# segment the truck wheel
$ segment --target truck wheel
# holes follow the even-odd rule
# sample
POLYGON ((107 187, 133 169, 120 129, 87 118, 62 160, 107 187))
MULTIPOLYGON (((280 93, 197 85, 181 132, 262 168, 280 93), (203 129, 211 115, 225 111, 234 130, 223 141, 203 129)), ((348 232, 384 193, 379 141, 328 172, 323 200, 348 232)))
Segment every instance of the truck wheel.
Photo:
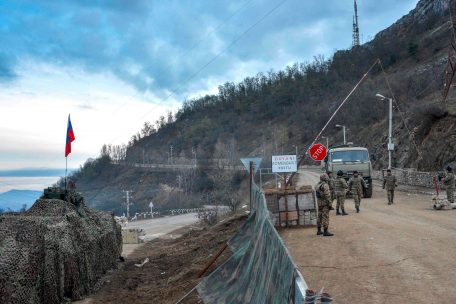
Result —
POLYGON ((366 190, 365 188, 363 195, 364 193, 364 198, 371 198, 372 196, 373 191, 372 186, 373 188, 372 183, 372 181, 367 188, 366 190))

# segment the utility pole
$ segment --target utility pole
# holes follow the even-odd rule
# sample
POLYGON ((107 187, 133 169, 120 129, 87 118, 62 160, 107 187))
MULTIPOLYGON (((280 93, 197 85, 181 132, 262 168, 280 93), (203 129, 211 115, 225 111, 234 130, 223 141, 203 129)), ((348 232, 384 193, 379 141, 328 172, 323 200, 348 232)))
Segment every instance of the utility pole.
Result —
POLYGON ((388 141, 388 147, 387 145, 388 151, 388 169, 391 169, 392 165, 391 162, 391 156, 392 152, 394 149, 394 145, 392 142, 392 105, 393 99, 391 98, 386 97, 380 94, 376 94, 376 97, 380 99, 381 100, 388 100, 389 102, 389 122, 388 141))
POLYGON ((173 163, 173 145, 170 145, 170 161, 172 165, 173 163))
POLYGON ((129 206, 133 203, 130 203, 130 200, 131 196, 130 196, 133 191, 129 190, 121 190, 125 193, 126 205, 127 215, 127 219, 131 218, 129 216, 129 206))
POLYGON ((182 180, 182 176, 180 175, 177 176, 178 188, 181 189, 182 180))
POLYGON ((326 148, 329 149, 329 140, 327 136, 323 136, 320 138, 325 138, 326 140, 326 148))
POLYGON ((193 166, 196 167, 196 152, 193 146, 192 148, 193 162, 193 166))
POLYGON ((343 132, 343 142, 345 146, 346 144, 346 129, 345 125, 341 125, 337 124, 336 126, 335 124, 335 127, 340 128, 342 128, 343 132))
POLYGON ((388 145, 388 150, 389 160, 388 169, 391 169, 391 157, 392 151, 394 148, 394 146, 392 142, 392 103, 393 99, 392 98, 388 98, 389 100, 389 126, 388 145))

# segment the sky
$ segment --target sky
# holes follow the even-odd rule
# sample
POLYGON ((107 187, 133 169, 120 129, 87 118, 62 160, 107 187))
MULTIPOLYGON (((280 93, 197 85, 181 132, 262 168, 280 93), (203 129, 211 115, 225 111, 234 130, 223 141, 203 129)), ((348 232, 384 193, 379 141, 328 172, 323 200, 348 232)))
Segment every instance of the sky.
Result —
MULTIPOLYGON (((76 139, 72 145, 72 152, 68 158, 68 168, 77 168, 88 158, 96 158, 102 145, 127 143, 131 136, 140 130, 145 121, 154 122, 168 111, 176 112, 184 100, 218 92, 216 87, 228 81, 237 82, 256 73, 282 69, 296 62, 311 62, 314 56, 323 55, 328 59, 337 50, 351 47, 353 0, 172 0, 160 1, 138 0, 68 0, 14 1, 0 0, 0 170, 24 168, 61 168, 65 166, 64 152, 68 114, 70 114, 76 139)), ((366 42, 415 7, 418 0, 358 0, 361 41, 366 42)))

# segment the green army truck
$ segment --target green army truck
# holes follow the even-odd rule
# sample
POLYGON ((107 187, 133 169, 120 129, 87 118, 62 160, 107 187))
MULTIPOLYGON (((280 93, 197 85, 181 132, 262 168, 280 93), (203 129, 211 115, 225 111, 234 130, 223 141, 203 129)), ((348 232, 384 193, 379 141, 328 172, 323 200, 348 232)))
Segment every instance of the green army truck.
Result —
POLYGON ((372 197, 372 177, 373 171, 368 150, 363 147, 355 147, 348 145, 332 147, 328 150, 326 158, 322 162, 322 169, 326 171, 332 171, 334 178, 339 170, 344 171, 344 178, 348 181, 353 174, 354 171, 358 171, 365 181, 367 187, 364 191, 364 197, 368 198, 372 197))

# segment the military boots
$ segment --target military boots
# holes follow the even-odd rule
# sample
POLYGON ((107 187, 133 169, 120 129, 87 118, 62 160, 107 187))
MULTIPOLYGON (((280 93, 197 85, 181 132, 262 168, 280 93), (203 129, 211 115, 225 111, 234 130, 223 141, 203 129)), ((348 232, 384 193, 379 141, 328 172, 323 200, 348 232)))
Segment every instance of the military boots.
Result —
POLYGON ((347 215, 349 214, 345 212, 344 208, 342 208, 342 215, 347 215))
POLYGON ((324 236, 333 236, 334 234, 329 232, 328 229, 324 229, 323 237, 324 236))
POLYGON ((339 207, 337 207, 336 211, 336 215, 341 215, 340 210, 339 212, 339 207))
POLYGON ((317 227, 318 231, 317 229, 317 235, 319 235, 323 234, 322 229, 321 231, 321 227, 317 227))

